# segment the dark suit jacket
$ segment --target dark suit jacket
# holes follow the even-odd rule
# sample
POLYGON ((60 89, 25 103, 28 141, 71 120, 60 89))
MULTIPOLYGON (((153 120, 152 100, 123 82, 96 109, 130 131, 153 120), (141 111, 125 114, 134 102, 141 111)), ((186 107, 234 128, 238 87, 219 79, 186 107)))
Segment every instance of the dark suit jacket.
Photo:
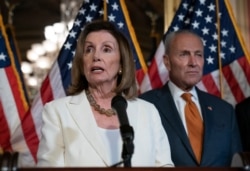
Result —
POLYGON ((239 127, 240 131, 241 137, 243 148, 244 151, 249 151, 250 153, 250 97, 237 104, 235 109, 239 127))
POLYGON ((239 132, 233 107, 228 103, 215 96, 209 94, 201 91, 197 88, 197 92, 204 122, 205 129, 204 130, 204 138, 202 158, 199 165, 196 160, 183 125, 172 96, 169 89, 167 84, 160 89, 151 90, 139 96, 144 99, 154 104, 158 110, 160 114, 163 125, 167 133, 171 149, 171 156, 175 166, 192 166, 190 167, 199 166, 210 166, 214 167, 223 166, 230 166, 232 160, 232 156, 237 152, 239 152, 242 150, 239 132))

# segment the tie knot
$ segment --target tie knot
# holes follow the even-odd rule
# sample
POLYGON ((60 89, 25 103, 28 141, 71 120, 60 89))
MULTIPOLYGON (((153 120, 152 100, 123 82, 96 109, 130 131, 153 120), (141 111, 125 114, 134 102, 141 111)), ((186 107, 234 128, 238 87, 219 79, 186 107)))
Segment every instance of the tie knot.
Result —
POLYGON ((193 101, 191 99, 192 94, 190 93, 184 93, 180 96, 187 102, 193 101))

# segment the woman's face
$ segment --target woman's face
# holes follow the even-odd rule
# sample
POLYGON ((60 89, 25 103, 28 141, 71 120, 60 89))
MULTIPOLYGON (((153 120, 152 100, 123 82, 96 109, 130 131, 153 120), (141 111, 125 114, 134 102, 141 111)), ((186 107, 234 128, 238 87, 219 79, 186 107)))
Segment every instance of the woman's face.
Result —
POLYGON ((121 68, 120 63, 120 57, 119 46, 116 39, 108 32, 104 30, 93 32, 92 32, 87 35, 84 48, 83 58, 83 62, 84 74, 86 78, 90 85, 95 86, 101 85, 105 84, 113 86, 116 85, 117 77, 119 69, 121 68))

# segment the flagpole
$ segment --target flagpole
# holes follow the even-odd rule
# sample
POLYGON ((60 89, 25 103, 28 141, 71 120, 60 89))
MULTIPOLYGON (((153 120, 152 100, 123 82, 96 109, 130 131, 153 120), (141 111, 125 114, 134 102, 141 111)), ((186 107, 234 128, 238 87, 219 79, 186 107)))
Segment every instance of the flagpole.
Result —
MULTIPOLYGON (((14 73, 17 77, 17 81, 19 88, 22 84, 20 78, 18 76, 19 74, 16 68, 15 58, 13 53, 11 47, 6 31, 3 20, 2 15, 0 15, 0 30, 2 33, 2 35, 4 39, 7 51, 8 54, 11 62, 14 67, 13 67, 14 69, 14 73)), ((29 105, 27 101, 25 96, 24 95, 24 90, 21 88, 19 89, 22 91, 23 91, 22 93, 20 93, 21 98, 23 103, 24 109, 27 111, 29 107, 29 105)), ((19 58, 16 60, 20 60, 19 58)))
POLYGON ((103 8, 104 6, 103 12, 104 10, 103 19, 105 21, 107 21, 107 4, 106 0, 103 0, 103 8))
POLYGON ((223 96, 224 96, 223 94, 224 90, 223 92, 222 77, 222 65, 220 53, 221 52, 220 39, 220 23, 219 8, 219 4, 218 0, 216 0, 216 9, 217 25, 217 32, 218 38, 217 43, 218 41, 217 45, 218 51, 218 56, 219 72, 219 85, 221 92, 220 90, 220 95, 223 100, 223 96))

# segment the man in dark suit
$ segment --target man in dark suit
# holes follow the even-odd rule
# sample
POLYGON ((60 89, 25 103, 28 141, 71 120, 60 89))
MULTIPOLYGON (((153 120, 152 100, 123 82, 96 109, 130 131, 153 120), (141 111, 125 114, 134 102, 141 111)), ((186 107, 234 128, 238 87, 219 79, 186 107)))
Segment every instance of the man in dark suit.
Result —
POLYGON ((154 104, 159 111, 162 122, 169 139, 171 150, 171 156, 175 166, 187 167, 188 166, 193 167, 198 166, 209 167, 207 166, 218 167, 226 167, 230 166, 234 154, 242 150, 239 132, 233 106, 221 99, 200 90, 195 85, 201 80, 204 63, 204 49, 202 39, 196 34, 187 30, 181 30, 170 34, 166 37, 165 44, 165 48, 164 63, 168 70, 169 74, 169 80, 162 88, 149 91, 141 95, 140 98, 144 99, 154 104), (191 132, 186 121, 186 102, 182 96, 183 93, 190 93, 192 97, 191 103, 195 103, 196 108, 198 108, 198 115, 201 119, 202 127, 200 143, 201 144, 200 157, 195 156, 196 147, 192 147, 190 138, 191 132))
POLYGON ((250 97, 249 97, 244 100, 236 105, 235 109, 236 113, 236 116, 238 123, 241 136, 242 143, 243 147, 243 150, 246 151, 250 152, 250 97))

